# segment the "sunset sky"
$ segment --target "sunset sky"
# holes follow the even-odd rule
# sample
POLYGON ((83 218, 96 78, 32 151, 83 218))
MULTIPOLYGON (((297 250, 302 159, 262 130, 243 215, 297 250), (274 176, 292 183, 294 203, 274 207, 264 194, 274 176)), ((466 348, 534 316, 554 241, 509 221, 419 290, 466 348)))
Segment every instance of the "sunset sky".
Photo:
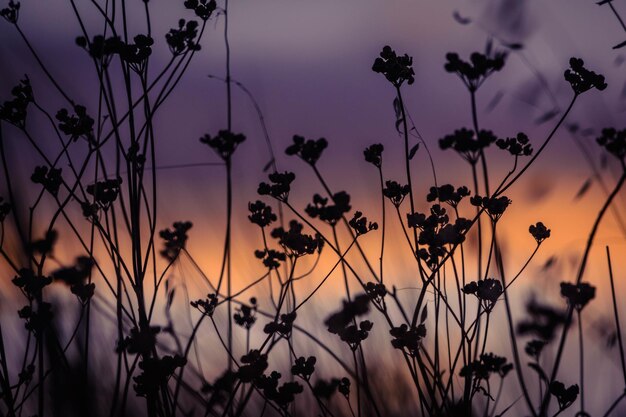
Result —
MULTIPOLYGON (((302 210, 314 194, 324 191, 307 165, 283 153, 295 133, 310 138, 326 137, 330 144, 318 165, 334 191, 347 190, 353 195, 352 207, 380 222, 380 206, 377 172, 363 160, 363 149, 374 142, 384 143, 384 177, 405 182, 401 138, 394 129, 393 87, 370 68, 384 44, 413 57, 416 81, 402 90, 413 121, 433 156, 439 184, 471 185, 470 169, 455 152, 439 150, 438 139, 460 127, 471 127, 470 99, 459 78, 444 71, 445 53, 455 51, 465 58, 473 51, 483 51, 490 34, 503 42, 524 44, 522 50, 510 54, 503 70, 491 77, 478 93, 479 125, 503 138, 525 131, 537 149, 558 120, 558 116, 539 124, 537 120, 556 107, 564 111, 573 94, 563 75, 571 56, 582 57, 589 68, 605 75, 609 88, 602 92, 594 90, 580 97, 566 122, 539 160, 507 194, 514 201, 499 228, 510 274, 515 273, 535 247, 527 226, 542 220, 553 232, 521 280, 521 296, 513 302, 521 308, 531 286, 558 301, 558 282, 572 278, 594 219, 606 195, 596 181, 580 198, 576 195, 592 174, 585 155, 599 167, 601 151, 595 142, 598 131, 607 126, 623 127, 626 91, 623 52, 611 49, 626 37, 609 10, 588 0, 435 0, 317 0, 232 0, 229 12, 232 76, 252 93, 263 113, 280 169, 297 172, 291 201, 302 210), (566 126, 573 123, 590 132, 575 135, 585 150, 579 149, 566 126), (542 268, 551 257, 557 261, 551 269, 542 268)), ((200 50, 175 93, 157 114, 158 141, 160 224, 163 228, 178 220, 193 220, 188 249, 209 275, 218 273, 224 234, 224 168, 220 166, 167 167, 220 161, 198 138, 225 128, 225 85, 208 75, 224 77, 223 19, 209 22, 200 50)), ((69 94, 95 112, 98 84, 88 55, 73 43, 81 31, 66 0, 47 0, 43 2, 22 1, 20 25, 32 44, 69 94)), ((257 200, 256 187, 265 177, 263 167, 271 160, 255 108, 246 93, 233 86, 233 130, 248 136, 235 155, 235 221, 233 255, 235 259, 236 287, 243 287, 264 270, 251 253, 261 246, 261 236, 246 220, 248 201, 257 200)), ((14 29, 3 21, 0 25, 0 56, 10 58, 0 61, 0 98, 7 99, 11 88, 26 73, 31 78, 36 98, 54 111, 65 104, 52 89, 14 29)), ((626 291, 626 237, 609 211, 598 235, 585 280, 606 285, 605 244, 614 251, 619 291, 626 291)), ((181 18, 194 18, 178 0, 153 0, 156 45, 150 67, 152 76, 171 57, 162 37, 181 18)), ((425 196, 434 180, 424 146, 411 163, 420 210, 426 210, 425 196)), ((409 288, 416 278, 404 275, 410 261, 403 240, 390 241, 386 270, 409 288)), ((8 128, 4 131, 17 168, 26 180, 39 160, 21 144, 20 132, 8 128)), ((491 176, 502 179, 513 162, 510 157, 496 148, 488 152, 491 176)), ((70 240, 57 257, 69 263, 80 251, 70 240)), ((340 301, 331 284, 322 292, 326 305, 338 306, 340 301)), ((92 36, 99 20, 86 0, 78 5, 90 18, 92 36)), ((378 236, 366 236, 364 246, 375 258, 380 243, 378 236)), ((46 142, 46 131, 33 126, 44 149, 56 149, 57 143, 46 142)), ((607 188, 614 186, 614 165, 601 172, 607 188)), ((390 234, 400 235, 395 214, 390 210, 390 234)), ((145 28, 139 8, 131 17, 136 28, 145 28)), ((626 198, 623 192, 613 207, 623 214, 626 198)), ((324 272, 336 261, 330 256, 320 263, 324 272)), ((603 286, 598 298, 608 301, 609 291, 603 286)), ((175 273, 193 273, 188 263, 175 273)), ((313 287, 321 275, 302 285, 313 287)), ((504 49, 496 39, 493 47, 504 49)))

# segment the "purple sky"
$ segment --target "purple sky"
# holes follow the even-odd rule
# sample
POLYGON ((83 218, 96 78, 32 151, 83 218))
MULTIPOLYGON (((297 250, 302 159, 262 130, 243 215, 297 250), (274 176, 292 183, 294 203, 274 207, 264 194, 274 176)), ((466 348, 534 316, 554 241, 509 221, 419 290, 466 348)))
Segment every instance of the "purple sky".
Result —
MULTIPOLYGON (((245 0, 231 1, 230 18, 233 78, 245 84, 257 100, 265 117, 281 168, 298 172, 296 204, 302 208, 321 187, 301 162, 286 157, 283 151, 294 133, 310 138, 326 137, 331 145, 319 164, 335 190, 348 189, 354 193, 354 207, 378 215, 378 200, 370 197, 376 173, 361 160, 363 147, 379 141, 387 147, 385 176, 403 181, 400 139, 394 128, 393 89, 380 75, 371 71, 371 65, 384 44, 414 57, 416 84, 402 88, 417 128, 433 153, 440 182, 470 183, 469 171, 456 154, 440 152, 436 140, 460 127, 470 126, 469 97, 458 78, 443 71, 446 51, 457 51, 463 57, 484 47, 489 32, 508 42, 524 43, 523 52, 511 54, 503 71, 493 76, 478 93, 481 127, 493 130, 498 136, 512 136, 523 129, 535 145, 541 143, 557 119, 538 125, 533 121, 553 107, 552 96, 561 109, 566 107, 573 93, 563 77, 570 55, 584 58, 589 68, 603 72, 610 87, 602 93, 592 91, 581 97, 568 121, 597 129, 610 125, 622 128, 624 79, 621 52, 610 49, 626 37, 608 9, 587 0, 481 0, 472 1, 428 0, 245 0), (503 96, 495 110, 485 112, 489 102, 498 94, 503 96), (453 19, 454 11, 473 22, 462 26, 453 19), (545 78, 550 94, 543 90, 537 72, 545 78)), ((596 188, 584 200, 572 202, 577 190, 590 174, 579 151, 563 128, 524 180, 511 191, 512 205, 506 246, 520 249, 512 259, 523 259, 530 244, 526 229, 531 221, 545 220, 557 236, 540 256, 537 265, 556 253, 561 254, 566 273, 573 264, 571 257, 578 253, 602 198, 596 188)), ((223 18, 209 23, 201 49, 176 92, 160 111, 156 123, 160 146, 158 166, 219 161, 198 139, 204 133, 214 133, 225 127, 225 84, 208 78, 208 74, 224 76, 223 18)), ((80 30, 66 0, 23 1, 21 12, 21 26, 51 71, 76 99, 94 112, 97 101, 97 83, 88 56, 73 43, 80 30)), ((200 250, 218 249, 222 238, 224 201, 216 197, 223 193, 223 171, 219 166, 160 171, 162 186, 160 220, 163 225, 190 217, 196 224, 190 236, 205 244, 200 250), (216 214, 212 221, 205 214, 216 214)), ((234 87, 234 129, 249 136, 235 157, 236 215, 244 218, 247 201, 257 198, 255 191, 269 157, 254 108, 246 95, 234 87)), ((25 72, 31 77, 37 99, 54 110, 65 104, 52 91, 13 28, 0 21, 0 96, 4 101, 10 89, 25 72)), ((170 57, 162 36, 180 17, 193 18, 179 0, 152 0, 156 46, 151 68, 157 69, 170 57)), ((246 271, 259 266, 249 253, 258 246, 258 235, 251 239, 243 227, 235 230, 235 241, 246 242, 233 250, 243 256, 237 266, 246 271)), ((433 183, 425 151, 421 148, 412 165, 420 197, 433 183)), ((22 152, 19 134, 7 128, 7 136, 26 176, 39 161, 22 152)), ((503 175, 511 162, 495 150, 490 155, 493 175, 503 175)), ((604 244, 619 235, 610 221, 598 239, 598 260, 604 244)), ((584 138, 597 162, 599 153, 592 136, 584 138)), ((135 28, 145 24, 141 13, 130 13, 135 28)), ((94 14, 88 19, 91 35, 98 33, 94 14)), ((92 13, 89 1, 81 0, 79 6, 86 14, 92 13)), ((604 263, 591 267, 591 271, 604 272, 604 263)), ((41 132, 42 147, 52 146, 41 132)), ((401 258, 394 267, 401 271, 401 258)), ((215 268, 208 260, 204 266, 215 268)))

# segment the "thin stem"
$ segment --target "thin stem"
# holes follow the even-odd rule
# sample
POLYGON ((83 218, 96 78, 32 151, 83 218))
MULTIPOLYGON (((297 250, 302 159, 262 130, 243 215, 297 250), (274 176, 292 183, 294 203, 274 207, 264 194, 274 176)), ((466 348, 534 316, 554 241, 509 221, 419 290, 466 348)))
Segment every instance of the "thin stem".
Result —
POLYGON ((615 289, 613 272, 609 247, 607 245, 606 249, 610 283, 613 308, 616 327, 616 331, 618 339, 618 343, 620 354, 620 360, 624 381, 624 385, 626 388, 626 359, 624 355, 624 349, 619 316, 616 298, 616 294, 615 289))

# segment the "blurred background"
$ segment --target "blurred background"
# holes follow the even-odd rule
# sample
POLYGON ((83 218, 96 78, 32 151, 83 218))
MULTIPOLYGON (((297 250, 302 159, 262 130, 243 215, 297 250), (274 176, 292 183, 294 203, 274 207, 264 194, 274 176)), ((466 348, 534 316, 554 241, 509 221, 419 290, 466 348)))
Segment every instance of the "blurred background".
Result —
MULTIPOLYGON (((302 210, 322 188, 310 168, 283 153, 295 133, 310 138, 326 137, 330 145, 317 165, 333 190, 348 190, 352 196, 352 207, 380 222, 377 172, 363 160, 363 148, 377 141, 385 145, 384 177, 403 182, 402 140, 395 128, 394 91, 384 79, 370 69, 384 44, 413 57, 416 82, 402 89, 410 115, 425 143, 411 163, 421 212, 427 208, 425 197, 434 180, 427 149, 432 156, 439 184, 472 185, 469 167, 454 153, 439 150, 438 139, 462 127, 471 127, 469 95, 457 77, 444 71, 445 53, 457 52, 465 59, 472 51, 484 51, 489 38, 496 49, 508 50, 505 45, 520 44, 521 48, 510 51, 505 68, 491 77, 478 93, 479 125, 503 138, 525 131, 537 149, 571 100, 572 90, 562 76, 571 56, 583 58, 587 67, 605 75, 609 88, 602 92, 594 90, 580 98, 556 137, 526 175, 507 194, 513 203, 498 227, 510 276, 516 273, 535 247, 527 226, 542 220, 553 233, 517 283, 512 301, 516 318, 524 316, 524 305, 533 294, 562 306, 558 283, 573 280, 591 226, 620 168, 604 160, 595 139, 603 127, 623 128, 626 93, 623 52, 611 48, 626 39, 626 34, 608 9, 586 0, 474 0, 470 1, 378 0, 307 1, 299 0, 244 0, 230 2, 229 18, 232 76, 251 93, 266 123, 279 170, 294 170, 297 174, 291 199, 302 210)), ((225 54, 222 17, 210 22, 198 53, 180 84, 156 118, 160 229, 178 220, 192 220, 188 249, 208 277, 219 274, 225 224, 225 172, 215 155, 197 140, 205 133, 213 134, 226 126, 225 54)), ((261 236, 247 220, 247 202, 257 200, 256 188, 266 175, 263 171, 272 158, 266 143, 255 104, 243 89, 233 85, 233 130, 244 133, 248 139, 237 151, 234 163, 235 202, 233 247, 235 288, 242 288, 264 273, 262 266, 252 253, 262 246, 261 236)), ((73 42, 81 30, 66 0, 22 1, 20 26, 46 65, 72 97, 92 111, 97 107, 98 81, 87 54, 73 42)), ((587 352, 588 358, 601 358, 589 373, 589 410, 601 410, 621 389, 606 382, 619 376, 615 349, 608 351, 601 332, 603 320, 611 319, 605 245, 613 249, 618 293, 624 294, 626 231, 623 224, 625 196, 622 192, 601 225, 584 279, 598 286, 597 301, 589 305, 595 319, 587 324, 599 335, 587 352)), ((0 24, 0 98, 7 99, 11 88, 27 73, 38 101, 54 111, 65 104, 52 88, 13 27, 0 24)), ((181 17, 192 18, 179 1, 151 1, 155 44, 151 66, 155 74, 171 57, 162 37, 181 17)), ((385 269, 408 302, 417 294, 418 278, 410 274, 411 257, 402 239, 389 240, 385 269)), ((338 273, 314 298, 306 318, 315 334, 328 337, 320 323, 340 306, 342 281, 338 273)), ((28 180, 34 166, 42 161, 26 146, 17 129, 4 129, 6 147, 15 160, 14 169, 24 181, 21 192, 27 202, 31 193, 28 180)), ((208 292, 193 264, 183 261, 170 272, 172 285, 186 286, 192 299, 208 292)), ((381 380, 392 381, 393 351, 386 346, 380 357, 375 346, 390 342, 382 326, 366 349, 380 360, 381 380)), ((78 243, 62 231, 55 255, 60 265, 69 263, 81 252, 78 243)), ((488 153, 492 177, 503 178, 513 161, 495 148, 488 153)), ((312 289, 335 263, 333 255, 321 258, 319 272, 297 284, 304 291, 312 289)), ((14 290, 4 282, 0 287, 3 312, 14 312, 14 290)), ((77 3, 91 29, 102 23, 89 1, 77 3)), ((130 15, 135 33, 146 33, 139 1, 130 15)), ((510 352, 509 339, 494 332, 491 340, 494 351, 510 352)), ((380 237, 368 234, 362 243, 375 260, 380 237)), ((34 125, 42 149, 56 149, 56 144, 34 125)), ((225 359, 207 354, 207 375, 225 359)), ((575 382, 577 369, 564 366, 561 379, 575 382)), ((400 234, 396 218, 389 218, 389 235, 400 234)), ((267 288, 263 285, 249 294, 267 298, 267 288)), ((23 324, 2 317, 16 333, 23 324)), ((514 386, 503 404, 517 399, 518 391, 514 386)), ((567 360, 577 360, 577 350, 572 348, 567 360)), ((310 340, 296 337, 303 350, 310 340)), ((174 300, 184 309, 186 300, 174 300)))

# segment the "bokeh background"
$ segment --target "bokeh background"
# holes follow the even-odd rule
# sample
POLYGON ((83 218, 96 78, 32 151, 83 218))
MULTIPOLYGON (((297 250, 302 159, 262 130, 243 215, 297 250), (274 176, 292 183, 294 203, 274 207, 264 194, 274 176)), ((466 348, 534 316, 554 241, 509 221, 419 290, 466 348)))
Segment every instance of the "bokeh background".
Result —
MULTIPOLYGON (((232 77, 250 90, 263 114, 280 169, 294 170, 298 174, 292 199, 302 209, 316 192, 324 191, 311 171, 300 162, 283 154, 294 133, 310 138, 326 137, 331 144, 318 165, 333 189, 350 191, 354 206, 376 221, 380 215, 376 172, 363 161, 362 150, 376 141, 385 144, 385 177, 403 180, 401 138, 394 128, 393 91, 380 75, 370 71, 374 59, 385 44, 413 56, 417 82, 402 89, 410 114, 433 159, 439 183, 471 186, 470 170, 455 153, 439 151, 437 140, 455 129, 471 126, 470 99, 459 79, 443 70, 446 52, 458 52, 462 57, 484 49, 489 38, 496 49, 517 42, 524 48, 510 53, 504 70, 491 77, 478 94, 479 125, 503 138, 525 131, 536 147, 545 139, 573 94, 563 75, 571 56, 583 57, 588 67, 604 74, 610 87, 603 92, 593 91, 582 97, 544 154, 507 195, 514 201, 499 227, 510 275, 519 269, 535 246, 527 226, 542 220, 553 232, 519 282, 512 301, 518 318, 531 293, 564 305, 558 293, 558 282, 573 279, 584 244, 606 192, 593 170, 600 173, 604 187, 612 187, 618 167, 604 162, 595 141, 598 131, 607 126, 623 127, 626 92, 624 55, 611 47, 623 41, 626 35, 608 9, 586 0, 480 0, 470 1, 378 0, 308 1, 298 0, 240 0, 229 4, 232 77)), ((218 275, 225 227, 225 173, 214 154, 197 140, 203 135, 226 127, 225 84, 214 77, 225 77, 223 18, 210 23, 200 51, 176 91, 159 112, 156 124, 158 134, 159 222, 163 228, 177 220, 193 220, 188 248, 208 277, 218 275)), ((48 0, 44 2, 22 1, 20 24, 40 56, 69 94, 92 111, 96 105, 98 82, 87 55, 73 43, 80 31, 68 1, 48 0)), ((262 274, 262 267, 252 253, 262 242, 246 218, 248 201, 257 199, 256 188, 271 157, 254 103, 243 90, 233 87, 233 130, 245 133, 248 139, 237 152, 234 167, 236 188, 233 247, 235 287, 242 288, 262 274)), ((620 221, 626 199, 622 193, 600 227, 585 279, 598 286, 598 300, 589 307, 595 318, 589 325, 593 332, 610 313, 605 245, 614 251, 618 293, 624 294, 626 231, 620 221)), ((0 26, 0 96, 4 99, 23 74, 30 76, 37 99, 52 110, 64 104, 48 83, 17 33, 6 23, 0 26)), ((593 366, 588 382, 590 410, 600 409, 620 388, 607 383, 618 376, 616 351, 608 350, 600 335, 587 352, 593 366)), ((162 37, 183 16, 188 17, 181 1, 152 1, 155 45, 152 66, 156 69, 171 57, 162 37)), ((416 293, 417 277, 408 273, 411 260, 401 238, 389 243, 385 268, 408 301, 416 293)), ((24 145, 19 132, 7 128, 4 133, 17 170, 25 180, 22 194, 29 195, 28 175, 41 160, 24 145)), ((328 312, 340 306, 342 282, 338 273, 315 298, 307 318, 318 329, 328 312)), ((434 180, 425 146, 412 161, 417 194, 424 197, 434 180)), ((183 262, 172 273, 172 282, 187 287, 192 296, 207 292, 192 264, 183 262)), ((63 236, 55 254, 60 264, 68 263, 81 252, 76 242, 63 236)), ((513 162, 495 149, 488 154, 492 176, 501 178, 513 162)), ((496 351, 508 352, 509 340, 495 331, 491 340, 496 351)), ((12 311, 13 290, 1 284, 3 311, 12 311)), ((87 0, 77 4, 94 28, 98 19, 87 0)), ((138 2, 130 16, 137 33, 145 32, 138 2)), ((368 236, 364 247, 375 258, 379 237, 368 236)), ((37 139, 43 148, 56 149, 43 127, 37 139)), ((297 285, 310 289, 325 275, 320 273, 297 285)), ((207 375, 225 359, 208 355, 207 375)), ((383 365, 394 357, 380 356, 382 379, 391 380, 383 365)), ((327 271, 335 261, 331 256, 321 259, 321 271, 327 271)), ((576 368, 564 367, 563 379, 575 380, 576 368)), ((384 331, 379 332, 371 346, 388 342, 384 331)), ((507 397, 514 401, 517 391, 513 388, 507 397)), ((266 287, 252 292, 262 297, 266 287)), ((390 234, 401 232, 392 223, 390 234)), ((575 349, 566 358, 577 360, 575 349)), ((13 323, 15 333, 22 324, 13 323)))

